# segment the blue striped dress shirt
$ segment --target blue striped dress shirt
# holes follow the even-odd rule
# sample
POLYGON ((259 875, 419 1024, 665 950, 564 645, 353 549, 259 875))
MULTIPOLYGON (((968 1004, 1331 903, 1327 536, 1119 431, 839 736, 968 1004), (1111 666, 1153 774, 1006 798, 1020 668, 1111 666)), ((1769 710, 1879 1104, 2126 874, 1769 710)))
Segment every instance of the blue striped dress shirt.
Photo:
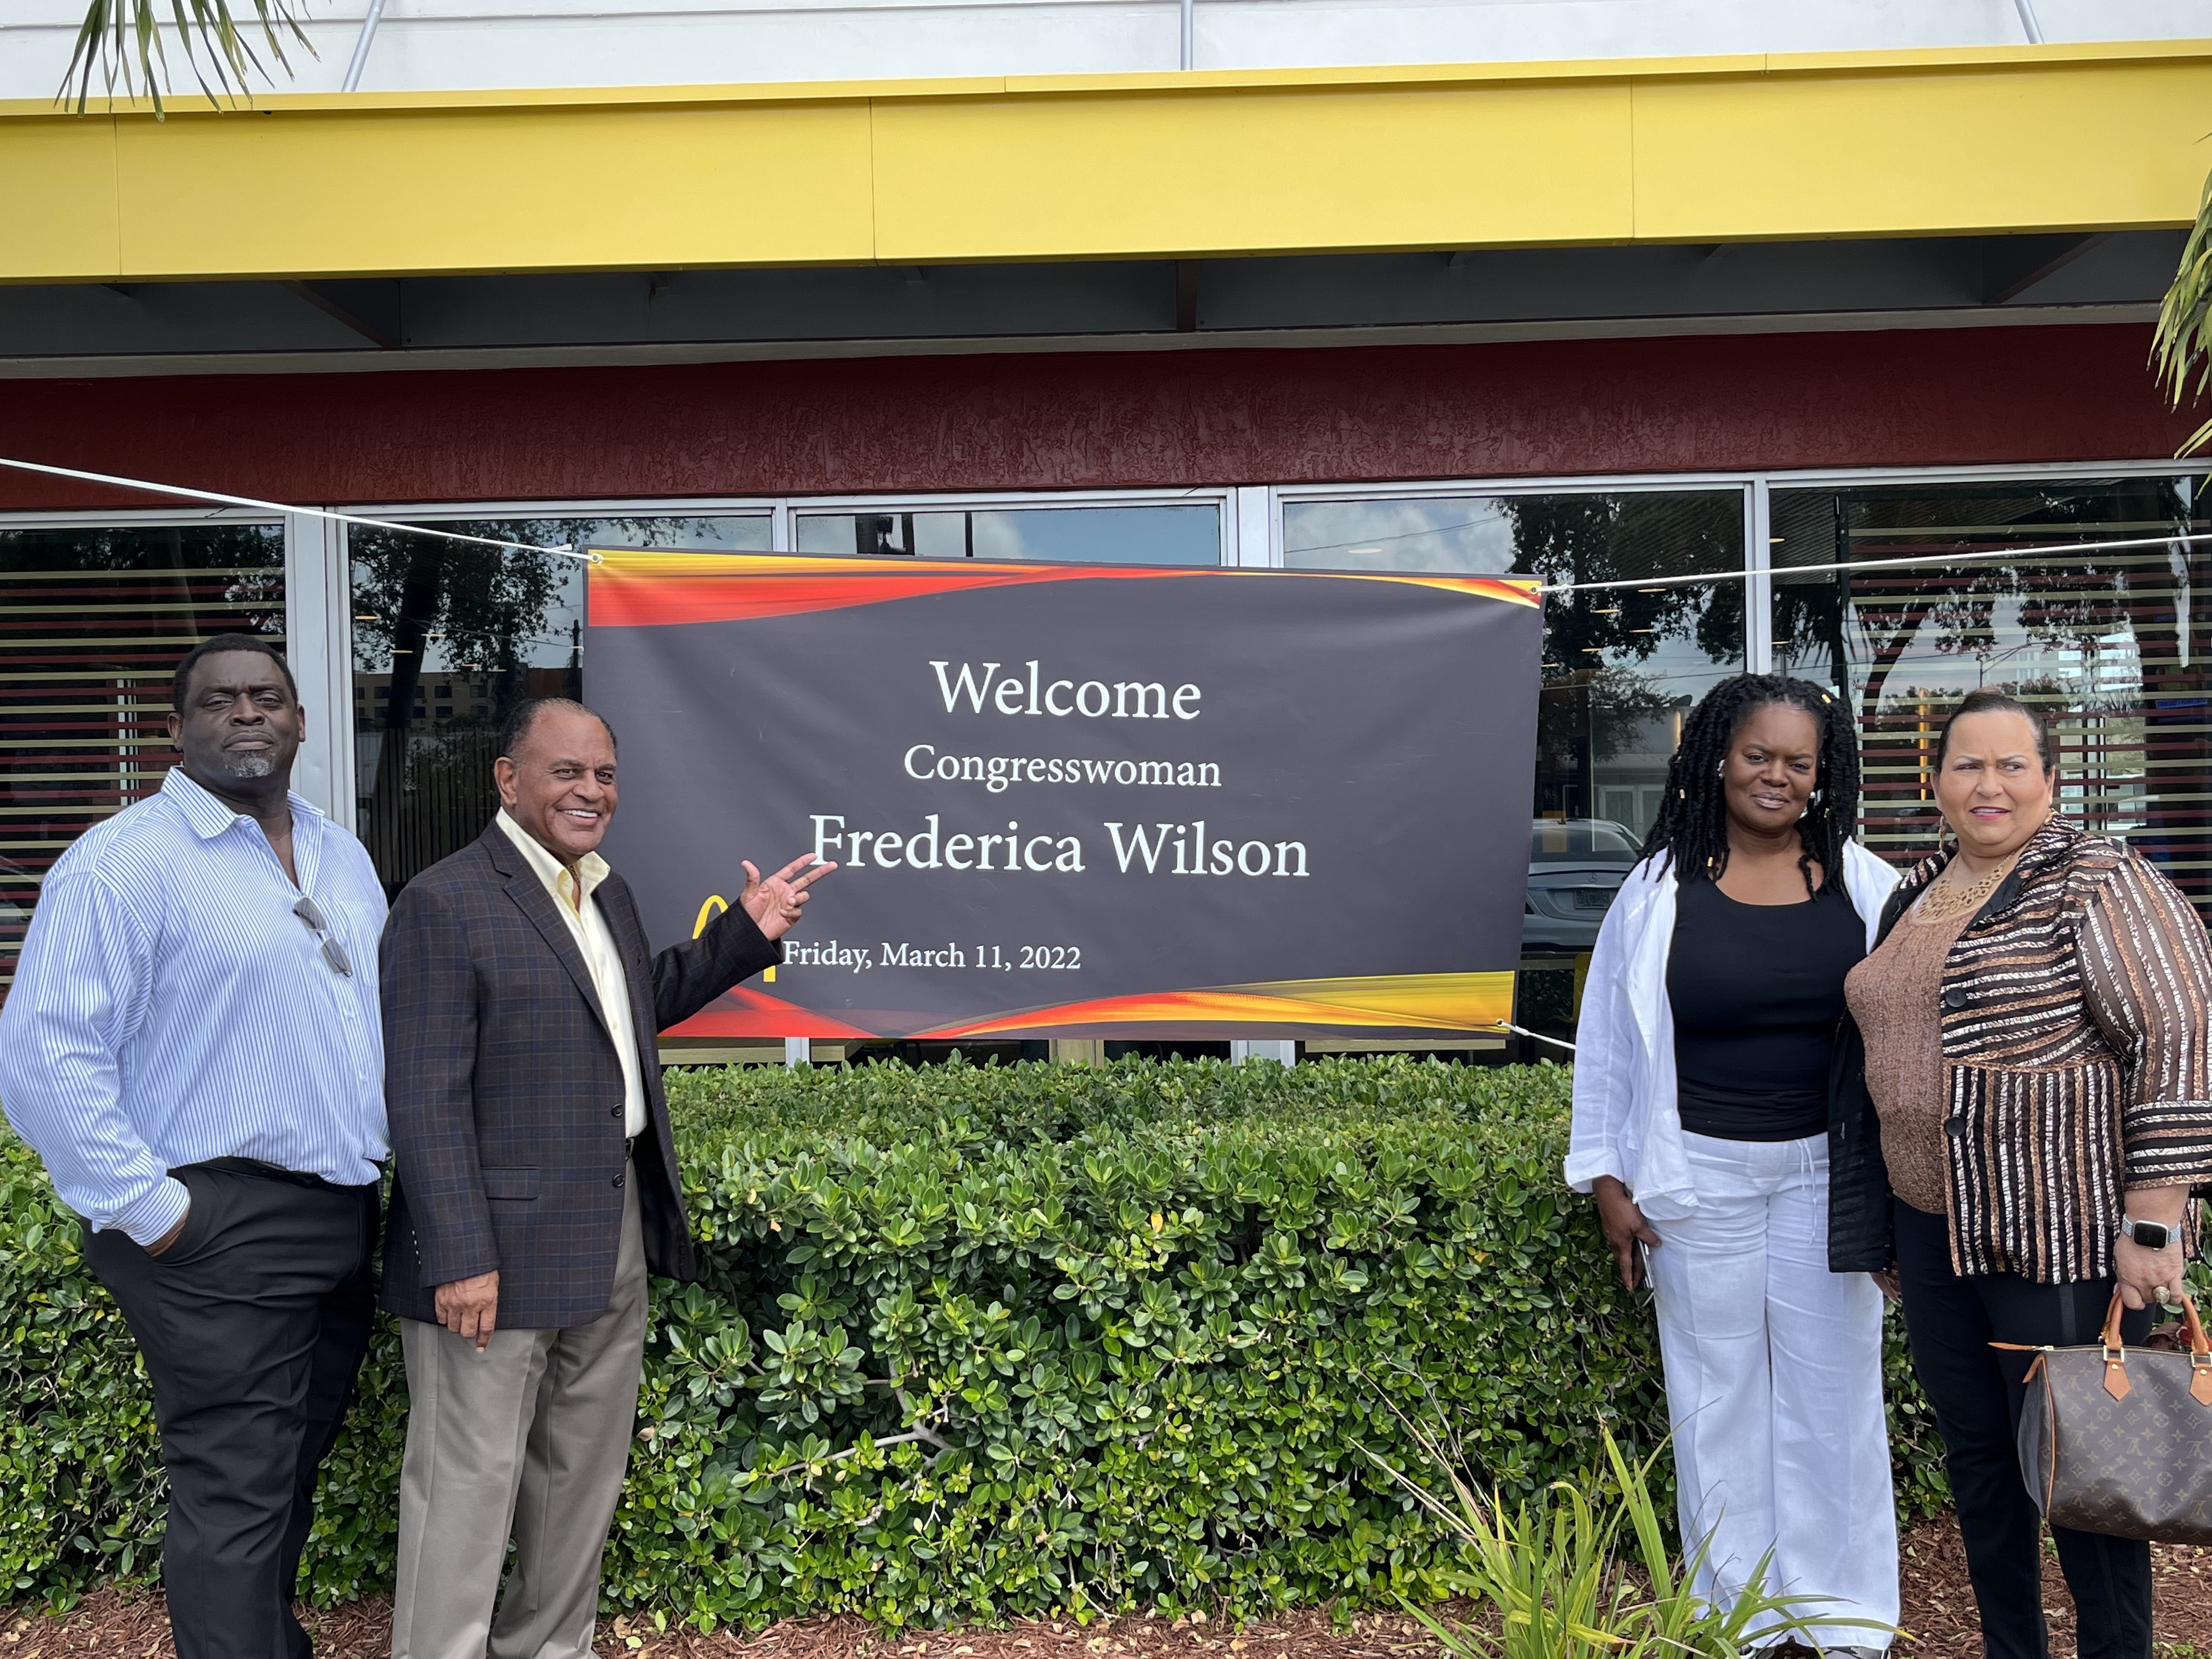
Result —
POLYGON ((0 1103, 11 1126, 43 1158, 61 1199, 99 1230, 119 1229, 143 1245, 156 1242, 185 1214, 189 1196, 168 1170, 224 1156, 246 1157, 351 1186, 375 1181, 390 1146, 384 1105, 377 947, 386 906, 367 850, 305 799, 291 796, 296 889, 258 826, 173 769, 158 793, 86 833, 64 854, 46 878, 0 1019, 0 1103), (313 898, 352 963, 350 979, 336 972, 294 908, 302 891, 313 898))

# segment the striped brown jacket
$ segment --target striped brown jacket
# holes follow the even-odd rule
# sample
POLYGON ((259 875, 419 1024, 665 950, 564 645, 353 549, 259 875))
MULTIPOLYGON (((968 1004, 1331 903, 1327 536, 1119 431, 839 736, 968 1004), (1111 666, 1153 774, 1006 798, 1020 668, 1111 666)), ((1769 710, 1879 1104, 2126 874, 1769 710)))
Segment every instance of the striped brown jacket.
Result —
MULTIPOLYGON (((2045 1284, 2108 1277, 2127 1187, 2212 1182, 2212 947, 2190 902, 2135 851, 2055 820, 2039 831, 1948 952, 1942 983, 1942 1043, 1948 1107, 1949 1214, 1954 1269, 1963 1276, 2010 1271, 2045 1284)), ((1951 860, 1946 851, 1923 860, 1896 890, 1884 918, 1884 933, 1951 860)))

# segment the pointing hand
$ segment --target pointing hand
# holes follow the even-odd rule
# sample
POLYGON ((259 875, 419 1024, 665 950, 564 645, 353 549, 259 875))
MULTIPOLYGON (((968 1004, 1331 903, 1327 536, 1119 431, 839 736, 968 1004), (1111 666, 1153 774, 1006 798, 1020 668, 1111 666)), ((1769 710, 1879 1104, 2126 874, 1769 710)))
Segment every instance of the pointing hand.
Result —
POLYGON ((777 939, 798 922, 811 884, 838 866, 834 862, 816 862, 816 855, 810 853, 795 860, 776 873, 763 879, 751 861, 741 861, 747 878, 738 904, 751 917, 766 939, 777 939))

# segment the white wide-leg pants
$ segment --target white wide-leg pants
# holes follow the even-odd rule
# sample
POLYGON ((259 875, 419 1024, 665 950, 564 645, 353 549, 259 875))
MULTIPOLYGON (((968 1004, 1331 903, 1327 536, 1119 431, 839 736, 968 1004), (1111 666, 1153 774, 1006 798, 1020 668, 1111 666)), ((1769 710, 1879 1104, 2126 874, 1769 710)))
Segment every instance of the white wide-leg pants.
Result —
MULTIPOLYGON (((1691 1135, 1685 1136, 1698 1203, 1693 1210, 1656 1202, 1644 1212, 1662 1243, 1649 1255, 1670 1414, 1684 1549, 1711 1538, 1695 1589, 1711 1602, 1726 1606, 1741 1593, 1771 1549, 1766 1588, 1835 1599, 1802 1609, 1824 1620, 1856 1617, 1894 1624, 1899 1615, 1898 1547, 1881 1372, 1882 1296, 1867 1274, 1828 1272, 1826 1137, 1765 1144, 1691 1135)), ((1798 1638, 1828 1645, 1887 1646, 1882 1632, 1827 1624, 1798 1638)))

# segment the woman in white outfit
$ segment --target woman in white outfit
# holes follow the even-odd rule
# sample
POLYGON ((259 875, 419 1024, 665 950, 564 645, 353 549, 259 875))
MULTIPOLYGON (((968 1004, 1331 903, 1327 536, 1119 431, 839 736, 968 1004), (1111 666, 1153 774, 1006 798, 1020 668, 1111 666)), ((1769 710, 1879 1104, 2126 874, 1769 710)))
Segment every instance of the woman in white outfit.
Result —
MULTIPOLYGON (((1696 1589, 1716 1604, 1732 1604, 1771 1551, 1765 1589, 1830 1598, 1802 1611, 1823 1620, 1897 1620, 1897 1535, 1882 1393, 1881 1290, 1867 1273, 1832 1274, 1828 1264, 1828 1084, 1846 974, 1869 950, 1896 872, 1852 841, 1859 783, 1856 733, 1845 708, 1816 685, 1784 677, 1745 675, 1715 686, 1686 721, 1661 814, 1600 931, 1581 1007, 1567 1180, 1595 1197, 1606 1239, 1632 1289, 1647 1270, 1655 1295, 1686 1543, 1709 1542, 1696 1589)), ((1859 1625, 1833 1624, 1798 1638, 1831 1649, 1886 1647, 1887 1637, 1859 1625)))

